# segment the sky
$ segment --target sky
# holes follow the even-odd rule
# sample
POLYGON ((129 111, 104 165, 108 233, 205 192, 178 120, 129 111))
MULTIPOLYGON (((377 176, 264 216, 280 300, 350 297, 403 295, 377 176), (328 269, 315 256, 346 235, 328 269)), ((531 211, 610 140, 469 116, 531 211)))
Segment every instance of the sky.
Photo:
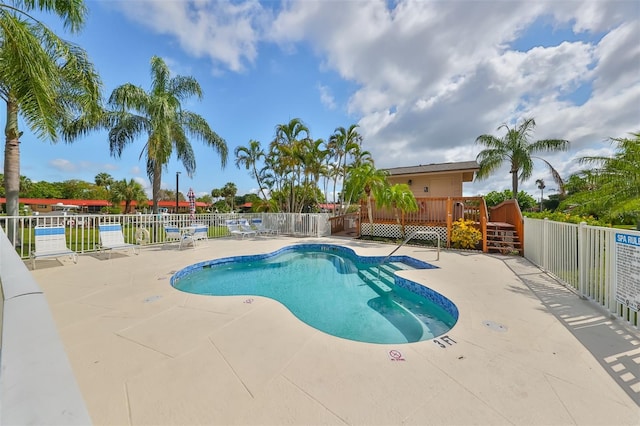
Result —
MULTIPOLYGON (((162 56, 174 75, 191 75, 203 86, 204 98, 186 100, 182 107, 202 115, 227 144, 229 156, 224 170, 217 152, 196 139, 191 141, 196 157, 196 173, 190 178, 174 155, 162 175, 162 188, 176 190, 176 172, 180 172, 178 189, 185 195, 190 186, 199 197, 233 181, 240 195, 257 191, 257 184, 246 170, 235 167, 235 147, 248 146, 250 139, 259 140, 266 151, 278 125, 299 117, 307 124, 314 139, 328 139, 337 127, 358 124, 364 149, 370 151, 378 168, 474 160, 483 147, 474 143, 479 134, 504 135, 497 128, 504 123, 513 128, 525 118, 533 117, 537 125, 531 139, 569 139, 570 149, 562 153, 540 154, 566 178, 586 167, 577 161, 582 156, 611 155, 614 147, 609 139, 640 131, 640 2, 636 0, 555 1, 479 0, 384 0, 300 0, 278 1, 236 0, 88 0, 89 16, 80 34, 65 33, 56 18, 42 17, 59 35, 85 48, 101 76, 105 99, 118 86, 128 82, 150 90, 150 57, 162 56)), ((120 159, 110 155, 106 132, 96 132, 69 144, 38 140, 22 124, 21 173, 34 181, 58 182, 75 178, 92 182, 98 173, 107 172, 117 179, 137 179, 151 195, 151 187, 140 155, 146 139, 142 137, 125 148, 120 159)), ((463 184, 464 195, 471 196, 512 188, 507 164, 488 179, 463 184)), ((535 159, 533 177, 519 186, 537 199, 539 195, 535 179, 545 179, 545 196, 558 190, 543 162, 535 159)))

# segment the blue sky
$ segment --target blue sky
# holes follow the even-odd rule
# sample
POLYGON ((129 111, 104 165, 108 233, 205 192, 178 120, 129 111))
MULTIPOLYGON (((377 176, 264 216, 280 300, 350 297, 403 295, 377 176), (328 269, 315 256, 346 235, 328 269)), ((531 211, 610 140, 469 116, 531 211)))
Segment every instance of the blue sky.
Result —
MULTIPOLYGON (((611 153, 608 137, 623 137, 640 129, 640 1, 436 1, 310 0, 278 1, 87 0, 90 13, 85 27, 79 35, 64 34, 55 20, 44 18, 58 32, 87 50, 103 80, 105 98, 120 84, 132 83, 148 89, 150 85, 149 61, 154 54, 163 57, 174 74, 195 76, 204 89, 204 99, 187 101, 185 107, 204 116, 215 131, 227 141, 229 153, 227 168, 221 169, 218 154, 195 139, 192 143, 198 161, 195 175, 190 179, 174 157, 164 172, 161 186, 175 191, 175 174, 180 171, 180 190, 184 195, 190 186, 200 195, 233 181, 242 194, 258 190, 251 176, 234 165, 233 149, 256 138, 266 148, 273 138, 275 125, 299 117, 310 127, 312 137, 327 139, 336 127, 359 123, 364 147, 372 153, 378 168, 473 160, 481 148, 473 143, 483 133, 502 135, 495 130, 503 122, 511 125, 525 117, 535 117, 537 124, 533 139, 562 138, 572 142, 568 152, 543 156, 566 177, 582 168, 576 160, 580 156, 611 153)), ((21 140, 21 173, 35 181, 94 180, 96 173, 107 172, 117 179, 136 178, 150 191, 144 160, 138 160, 145 138, 125 148, 121 159, 110 156, 106 133, 94 133, 69 145, 37 140, 27 129, 21 140)), ((486 180, 464 185, 465 196, 510 188, 508 167, 486 180)), ((548 193, 555 187, 543 163, 536 163, 532 179, 520 187, 537 197, 536 178, 546 179, 548 193)))

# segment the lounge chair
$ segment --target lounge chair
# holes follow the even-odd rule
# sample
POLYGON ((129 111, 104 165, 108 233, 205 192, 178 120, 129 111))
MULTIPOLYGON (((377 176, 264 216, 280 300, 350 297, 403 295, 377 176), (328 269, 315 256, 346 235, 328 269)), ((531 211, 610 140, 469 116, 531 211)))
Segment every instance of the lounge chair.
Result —
POLYGON ((190 233, 183 233, 181 229, 176 226, 165 226, 165 231, 166 235, 165 242, 178 242, 179 244, 178 248, 181 249, 183 244, 194 243, 194 239, 190 233))
POLYGON ((77 256, 76 252, 69 249, 66 244, 65 226, 51 227, 43 227, 37 226, 34 228, 36 249, 29 254, 32 259, 32 269, 36 270, 36 259, 40 258, 51 257, 57 258, 66 255, 70 256, 74 263, 77 263, 77 256))
POLYGON ((109 250, 109 259, 114 250, 126 250, 131 249, 134 254, 139 254, 139 249, 137 253, 137 245, 128 243, 125 242, 122 226, 120 223, 111 223, 107 224, 99 224, 100 250, 102 251, 109 250))
POLYGON ((193 233, 192 236, 194 243, 201 241, 208 241, 208 227, 207 225, 197 224, 192 224, 195 228, 193 233))
POLYGON ((239 222, 235 220, 227 220, 226 225, 231 235, 240 237, 242 240, 246 236, 257 235, 257 231, 250 229, 243 229, 239 222))
POLYGON ((276 234, 276 230, 268 228, 265 227, 262 219, 260 218, 252 218, 251 223, 252 227, 256 230, 258 235, 265 235, 276 234))

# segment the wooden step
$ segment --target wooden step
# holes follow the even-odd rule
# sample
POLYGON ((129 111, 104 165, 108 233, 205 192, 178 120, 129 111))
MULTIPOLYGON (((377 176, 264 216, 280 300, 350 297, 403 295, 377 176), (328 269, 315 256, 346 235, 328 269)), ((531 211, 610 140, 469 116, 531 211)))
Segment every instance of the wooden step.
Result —
POLYGON ((499 252, 503 254, 510 254, 515 252, 520 253, 522 250, 522 243, 515 229, 515 226, 511 224, 502 222, 488 222, 487 225, 486 236, 487 250, 490 252, 499 252))
POLYGON ((503 222, 487 222, 487 228, 491 228, 510 229, 515 229, 515 226, 511 224, 503 222))

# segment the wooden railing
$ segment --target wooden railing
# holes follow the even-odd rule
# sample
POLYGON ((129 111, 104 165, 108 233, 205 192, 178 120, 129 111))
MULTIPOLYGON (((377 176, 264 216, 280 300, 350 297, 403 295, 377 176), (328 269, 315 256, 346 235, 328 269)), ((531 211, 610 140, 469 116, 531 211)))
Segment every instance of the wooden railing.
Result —
MULTIPOLYGON (((504 222, 513 225, 520 241, 524 241, 524 220, 520 209, 517 200, 513 199, 509 199, 490 209, 489 220, 492 222, 504 222)), ((523 244, 520 254, 524 256, 524 246, 523 244)))
POLYGON ((359 213, 350 213, 348 214, 331 217, 328 219, 331 229, 331 235, 338 234, 345 231, 353 231, 359 234, 359 213))
MULTIPOLYGON (((447 227, 447 244, 449 244, 453 223, 461 218, 475 222, 486 236, 487 209, 483 197, 418 197, 416 199, 419 209, 415 212, 405 212, 403 221, 405 225, 432 226, 447 227)), ((376 208, 375 201, 372 201, 372 219, 374 223, 384 223, 389 224, 396 223, 395 212, 390 208, 376 208)), ((360 222, 365 223, 369 222, 366 201, 362 201, 360 212, 360 222)), ((487 242, 483 242, 484 250, 487 242)))
POLYGON ((489 216, 487 206, 483 196, 480 205, 480 229, 482 233, 483 239, 482 250, 484 253, 488 253, 488 248, 487 227, 487 223, 489 220, 489 216))
MULTIPOLYGON (((448 222, 453 222, 461 218, 472 220, 480 224, 482 214, 482 210, 481 206, 484 201, 482 197, 420 197, 416 199, 419 209, 415 212, 405 212, 404 217, 405 224, 432 226, 446 226, 448 222)), ((373 218, 374 223, 395 223, 396 219, 393 209, 387 208, 376 208, 375 201, 372 201, 372 208, 373 218)), ((368 219, 366 202, 362 202, 360 212, 360 220, 367 223, 368 219)))

